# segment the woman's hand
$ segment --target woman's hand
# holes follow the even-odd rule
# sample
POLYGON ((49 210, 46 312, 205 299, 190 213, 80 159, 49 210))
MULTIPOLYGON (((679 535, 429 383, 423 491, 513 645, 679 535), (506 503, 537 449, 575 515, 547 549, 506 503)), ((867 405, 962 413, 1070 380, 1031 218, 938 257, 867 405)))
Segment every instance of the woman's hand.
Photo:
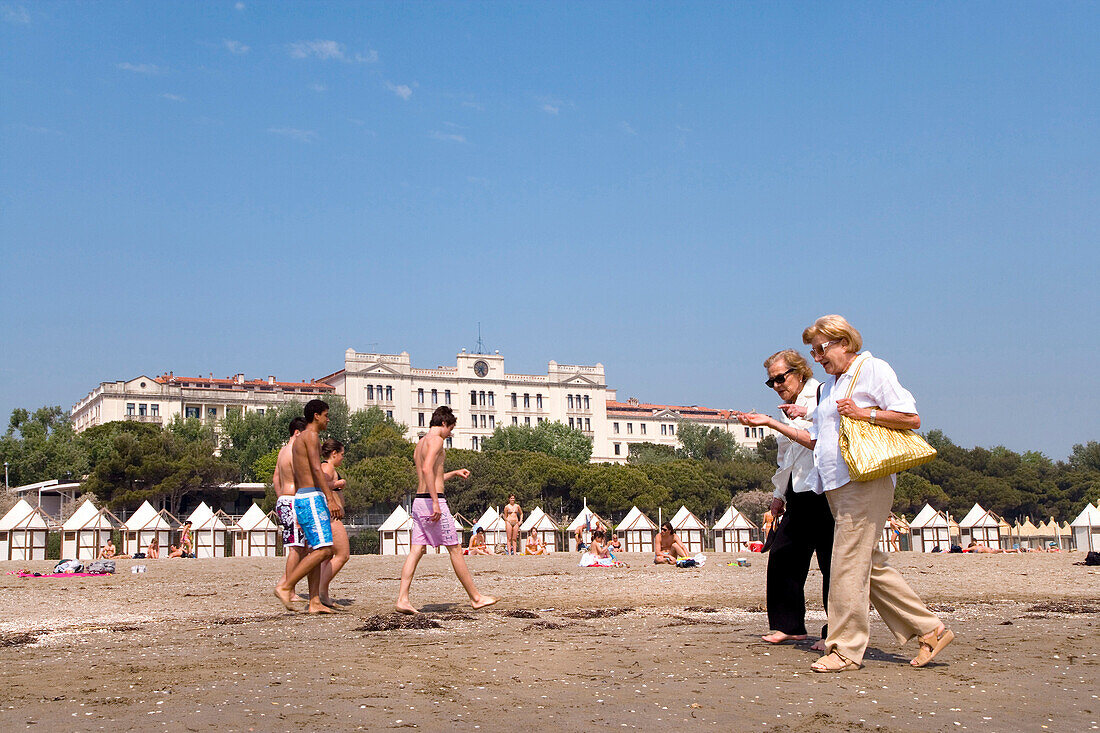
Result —
POLYGON ((854 419, 866 421, 870 421, 870 409, 857 406, 853 400, 849 398, 845 398, 837 401, 837 411, 840 415, 854 419))
POLYGON ((783 411, 789 419, 803 418, 809 413, 805 407, 794 404, 787 403, 779 405, 779 409, 783 411))
POLYGON ((739 413, 738 418, 739 422, 743 425, 756 427, 767 426, 772 418, 758 413, 739 413))

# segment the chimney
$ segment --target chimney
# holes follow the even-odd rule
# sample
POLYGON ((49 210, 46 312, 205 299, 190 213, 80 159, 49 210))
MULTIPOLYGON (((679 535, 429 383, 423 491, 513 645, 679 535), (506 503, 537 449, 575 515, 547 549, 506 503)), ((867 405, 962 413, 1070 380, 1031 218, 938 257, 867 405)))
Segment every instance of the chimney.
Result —
POLYGON ((275 378, 272 374, 267 377, 267 383, 272 386, 275 382, 275 378))
POLYGON ((235 383, 239 384, 243 384, 244 380, 244 376, 243 373, 239 373, 234 376, 235 383))

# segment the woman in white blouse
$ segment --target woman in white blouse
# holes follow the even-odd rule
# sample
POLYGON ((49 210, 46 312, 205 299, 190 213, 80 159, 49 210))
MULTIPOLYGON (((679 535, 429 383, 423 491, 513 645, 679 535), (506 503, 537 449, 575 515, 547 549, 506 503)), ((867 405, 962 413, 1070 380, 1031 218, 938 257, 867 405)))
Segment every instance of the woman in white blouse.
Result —
POLYGON ((900 644, 917 638, 920 652, 910 663, 918 668, 926 665, 955 638, 953 633, 931 612, 888 561, 888 555, 877 549, 877 541, 893 504, 895 475, 864 482, 852 481, 839 447, 840 416, 863 420, 896 429, 918 429, 921 423, 912 395, 901 386, 889 364, 861 350, 863 337, 840 315, 823 316, 803 332, 803 341, 811 346, 811 355, 833 379, 826 379, 810 430, 801 430, 760 414, 744 417, 746 424, 766 425, 814 451, 814 467, 810 479, 814 492, 826 494, 835 520, 825 655, 811 666, 815 672, 839 672, 860 668, 869 638, 869 604, 873 604, 900 644), (851 383, 858 370, 856 385, 851 383))

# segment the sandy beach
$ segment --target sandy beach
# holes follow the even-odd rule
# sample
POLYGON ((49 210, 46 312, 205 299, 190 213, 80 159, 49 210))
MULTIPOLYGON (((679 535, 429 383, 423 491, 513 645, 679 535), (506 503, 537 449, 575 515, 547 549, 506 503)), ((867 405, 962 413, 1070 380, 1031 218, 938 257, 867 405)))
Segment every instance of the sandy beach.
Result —
MULTIPOLYGON (((23 567, 45 573, 54 563, 0 563, 0 677, 5 691, 0 717, 2 730, 183 730, 270 731, 411 728, 426 730, 512 730, 531 726, 570 731, 584 728, 807 731, 860 730, 895 731, 1082 731, 1100 728, 1100 569, 1072 565, 1084 553, 981 556, 899 554, 894 564, 958 634, 958 640, 926 670, 910 669, 915 644, 899 649, 876 616, 865 669, 841 675, 814 675, 810 642, 774 647, 758 640, 768 627, 763 609, 766 556, 750 556, 752 567, 727 566, 737 555, 710 555, 706 567, 687 570, 650 565, 648 555, 625 555, 630 569, 582 569, 575 555, 471 558, 478 587, 503 599, 493 609, 471 612, 445 556, 425 557, 411 599, 425 613, 398 626, 390 613, 403 558, 355 555, 333 585, 347 612, 325 618, 285 612, 270 592, 283 559, 119 561, 117 575, 104 578, 20 578, 5 574, 23 567), (129 572, 136 563, 149 568, 143 575, 129 572)), ((811 630, 823 621, 816 568, 808 585, 811 630)))

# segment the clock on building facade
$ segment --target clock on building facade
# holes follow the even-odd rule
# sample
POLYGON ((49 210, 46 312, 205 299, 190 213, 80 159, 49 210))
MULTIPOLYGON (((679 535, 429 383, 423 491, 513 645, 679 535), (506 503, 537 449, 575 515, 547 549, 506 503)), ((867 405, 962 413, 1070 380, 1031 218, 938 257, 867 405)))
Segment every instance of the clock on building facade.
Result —
POLYGON ((483 360, 479 360, 474 363, 473 368, 475 375, 479 377, 484 377, 487 375, 489 368, 487 363, 483 360))

